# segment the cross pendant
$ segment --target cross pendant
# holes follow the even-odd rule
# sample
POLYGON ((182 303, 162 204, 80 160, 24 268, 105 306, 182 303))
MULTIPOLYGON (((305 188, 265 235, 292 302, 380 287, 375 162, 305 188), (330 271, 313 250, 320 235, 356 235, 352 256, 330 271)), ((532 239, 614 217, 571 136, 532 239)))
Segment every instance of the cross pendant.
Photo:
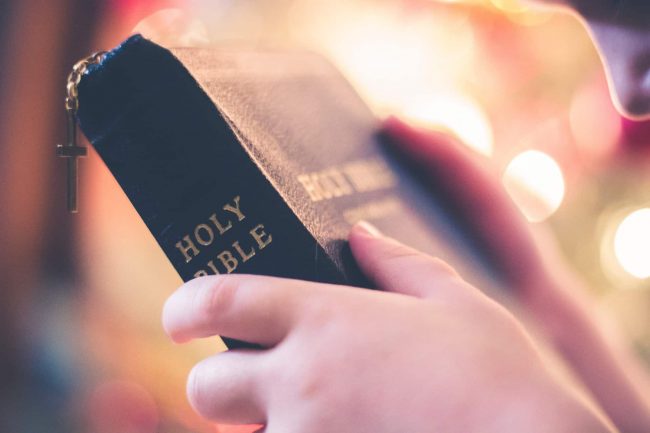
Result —
POLYGON ((58 157, 66 158, 67 168, 67 207, 69 212, 74 213, 78 212, 78 200, 77 196, 78 182, 78 162, 77 158, 87 156, 87 151, 86 147, 77 145, 77 134, 76 113, 72 110, 67 110, 67 144, 63 145, 59 144, 56 149, 56 153, 58 157))

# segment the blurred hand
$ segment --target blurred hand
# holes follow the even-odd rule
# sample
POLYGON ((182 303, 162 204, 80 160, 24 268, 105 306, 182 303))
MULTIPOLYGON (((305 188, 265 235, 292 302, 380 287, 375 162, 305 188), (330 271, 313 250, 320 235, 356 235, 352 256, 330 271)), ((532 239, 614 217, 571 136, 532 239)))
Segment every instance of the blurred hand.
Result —
POLYGON ((361 224, 354 227, 349 239, 352 250, 362 270, 383 292, 259 276, 227 275, 200 278, 187 283, 171 296, 164 308, 163 321, 166 331, 177 343, 218 334, 259 344, 266 349, 253 351, 232 350, 205 360, 194 368, 187 383, 190 402, 201 415, 225 423, 239 424, 260 423, 265 433, 428 432, 496 433, 519 432, 612 432, 595 412, 591 411, 571 389, 553 377, 540 358, 528 335, 507 311, 461 279, 448 265, 382 236, 371 227, 361 224))
POLYGON ((568 270, 552 239, 538 223, 535 232, 503 188, 499 177, 488 170, 489 165, 455 138, 443 132, 415 129, 395 118, 389 118, 384 125, 384 132, 389 135, 396 150, 404 154, 447 199, 448 204, 461 220, 471 235, 476 238, 505 285, 541 323, 554 342, 561 345, 567 337, 566 328, 574 321, 594 314, 592 301, 584 290, 576 290, 577 281, 568 270))
POLYGON ((489 172, 476 155, 460 144, 456 138, 441 132, 418 130, 392 117, 384 123, 384 132, 391 137, 396 150, 400 151, 426 174, 429 181, 451 201, 471 234, 476 237, 503 278, 504 283, 542 327, 551 341, 572 367, 622 432, 650 431, 649 387, 646 373, 630 352, 624 340, 617 334, 579 280, 572 274, 549 236, 539 226, 535 233, 502 187, 498 177, 489 172))

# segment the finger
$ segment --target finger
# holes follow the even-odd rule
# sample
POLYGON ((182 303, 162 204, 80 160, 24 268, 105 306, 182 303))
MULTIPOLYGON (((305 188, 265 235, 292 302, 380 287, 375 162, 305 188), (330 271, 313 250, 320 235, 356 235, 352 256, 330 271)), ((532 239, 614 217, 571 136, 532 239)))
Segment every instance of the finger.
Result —
POLYGON ((390 118, 384 124, 384 130, 393 140, 396 149, 404 154, 421 171, 434 189, 442 194, 448 205, 460 218, 465 226, 477 240, 481 249, 490 254, 488 259, 513 282, 519 282, 531 277, 531 273, 541 262, 526 221, 500 184, 499 180, 485 169, 476 156, 463 147, 454 137, 441 132, 417 130, 394 118, 390 118))
POLYGON ((459 290, 457 282, 461 280, 453 268, 441 260, 432 257, 404 245, 393 239, 384 236, 373 226, 366 222, 360 222, 353 227, 349 236, 350 247, 359 266, 366 276, 374 282, 380 289, 423 298, 448 294, 453 296, 455 291, 459 290))
POLYGON ((261 424, 265 422, 266 417, 260 383, 260 366, 264 358, 259 352, 231 351, 221 353, 202 361, 193 368, 188 378, 187 387, 188 398, 192 406, 201 416, 216 421, 228 424, 261 424))
POLYGON ((279 343, 288 333, 299 315, 304 283, 301 285, 292 280, 248 275, 218 275, 195 279, 185 284, 169 297, 163 309, 163 326, 168 335, 176 342, 181 342, 196 338, 218 335, 258 344, 269 347, 279 343))

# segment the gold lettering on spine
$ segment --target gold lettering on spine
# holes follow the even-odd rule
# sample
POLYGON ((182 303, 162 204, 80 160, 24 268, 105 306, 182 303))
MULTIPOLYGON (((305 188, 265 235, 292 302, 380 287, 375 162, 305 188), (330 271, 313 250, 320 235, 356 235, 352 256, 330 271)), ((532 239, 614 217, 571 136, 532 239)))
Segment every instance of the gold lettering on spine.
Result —
POLYGON ((344 172, 356 191, 361 192, 371 191, 390 188, 396 184, 397 180, 386 164, 382 160, 363 160, 350 162, 343 167, 344 172))
POLYGON ((185 259, 186 263, 189 263, 193 257, 197 256, 200 252, 191 239, 188 235, 184 236, 182 241, 177 242, 175 245, 178 250, 182 253, 185 259), (183 245, 183 241, 185 241, 186 245, 183 245), (189 255, 191 251, 192 255, 189 255))
POLYGON ((233 248, 237 251, 240 256, 242 260, 242 262, 246 262, 250 259, 255 256, 255 249, 251 246, 250 252, 246 253, 241 247, 239 242, 237 241, 232 244, 233 248))
POLYGON ((367 158, 349 162, 341 166, 332 167, 316 172, 299 174, 296 178, 313 202, 332 199, 356 193, 360 193, 393 188, 399 182, 388 166, 382 159, 367 158))
POLYGON ((352 194, 353 190, 352 186, 348 181, 343 173, 337 167, 319 172, 299 175, 296 179, 300 182, 312 201, 314 202, 352 194))
POLYGON ((312 201, 315 202, 319 201, 323 199, 322 195, 319 192, 314 181, 313 181, 311 176, 306 174, 297 176, 297 180, 300 182, 312 201))
POLYGON ((212 230, 208 225, 204 224, 200 224, 196 226, 194 232, 194 236, 197 242, 203 246, 207 246, 211 244, 214 240, 214 234, 212 230), (207 235, 207 239, 201 236, 201 230, 207 235))
POLYGON ((224 266, 227 272, 227 273, 231 273, 238 267, 238 262, 235 258, 230 251, 226 250, 217 255, 217 257, 221 262, 224 266))
POLYGON ((254 239, 257 243, 259 249, 262 250, 272 242, 272 238, 271 234, 267 234, 264 229, 264 224, 259 224, 249 232, 254 239))
POLYGON ((224 205, 223 208, 225 210, 235 214, 237 217, 239 222, 245 219, 245 215, 241 212, 240 207, 240 196, 236 196, 233 200, 234 205, 228 204, 224 205))
MULTIPOLYGON (((174 245, 182 253, 186 263, 190 262, 203 251, 198 248, 219 246, 219 242, 224 242, 228 236, 221 238, 224 234, 248 216, 241 210, 241 196, 235 196, 231 201, 222 206, 222 213, 216 212, 209 216, 207 221, 195 225, 192 231, 174 245)), ((204 264, 203 269, 194 270, 194 278, 215 274, 231 273, 237 270, 240 264, 248 262, 271 243, 273 239, 272 235, 266 231, 264 224, 258 224, 248 231, 248 236, 244 239, 235 240, 228 248, 220 248, 221 252, 215 255, 210 251, 211 259, 204 264)), ((328 173, 329 178, 323 181, 325 186, 317 187, 326 189, 328 194, 344 194, 351 186, 345 186, 345 179, 340 174, 328 173)))
POLYGON ((207 265, 213 272, 216 275, 220 274, 220 273, 217 268, 213 261, 214 260, 210 260, 207 264, 207 265))
POLYGON ((343 174, 338 169, 334 168, 324 172, 322 178, 324 190, 328 192, 328 197, 326 198, 339 197, 350 194, 354 191, 351 186, 348 182, 343 174))
POLYGON ((215 226, 218 230, 220 235, 222 235, 229 230, 232 226, 232 225, 231 221, 228 221, 227 225, 224 226, 217 218, 216 214, 212 214, 209 218, 209 219, 215 226))

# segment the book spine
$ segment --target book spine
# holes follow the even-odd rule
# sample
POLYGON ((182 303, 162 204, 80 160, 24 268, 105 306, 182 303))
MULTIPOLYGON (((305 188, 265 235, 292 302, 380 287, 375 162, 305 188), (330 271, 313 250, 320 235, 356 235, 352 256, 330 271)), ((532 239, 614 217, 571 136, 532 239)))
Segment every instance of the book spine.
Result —
POLYGON ((120 55, 111 54, 103 63, 85 76, 79 87, 80 108, 78 115, 82 129, 123 189, 169 259, 184 281, 205 275, 236 273, 258 274, 332 283, 349 283, 343 271, 339 269, 250 157, 214 105, 188 72, 169 52, 144 40, 132 38, 120 48, 120 55))

